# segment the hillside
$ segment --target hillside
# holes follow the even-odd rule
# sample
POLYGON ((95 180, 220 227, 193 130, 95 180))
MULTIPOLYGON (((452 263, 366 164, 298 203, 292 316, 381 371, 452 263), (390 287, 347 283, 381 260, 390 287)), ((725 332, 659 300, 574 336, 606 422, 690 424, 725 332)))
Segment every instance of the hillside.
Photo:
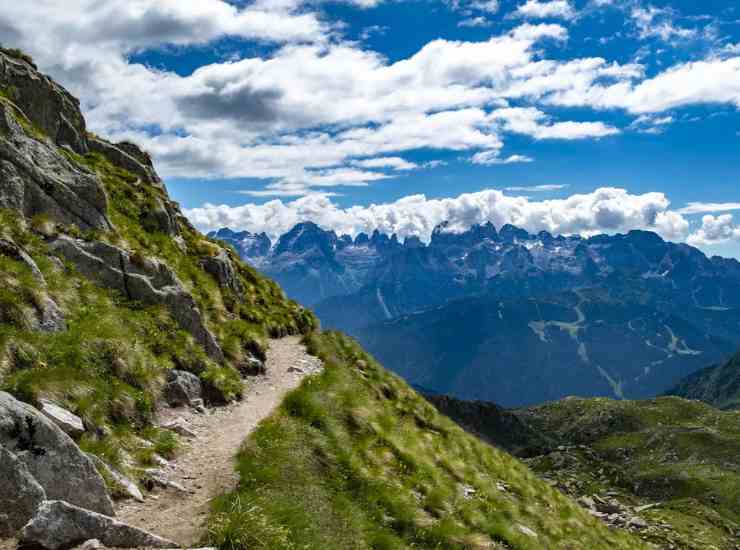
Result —
POLYGON ((288 396, 279 411, 250 436, 238 457, 239 489, 219 502, 210 524, 210 542, 222 548, 266 549, 271 548, 447 548, 451 549, 518 548, 568 548, 572 549, 641 548, 641 544, 625 532, 611 530, 563 495, 538 479, 517 460, 469 435, 439 413, 399 378, 385 371, 354 342, 337 333, 308 336, 309 349, 324 361, 324 372, 288 396))
POLYGON ((386 366, 414 384, 462 398, 493 401, 508 406, 522 406, 571 395, 646 398, 662 394, 686 376, 733 353, 740 344, 740 263, 707 255, 687 245, 668 242, 651 232, 633 231, 625 235, 555 236, 543 231, 535 235, 514 226, 477 225, 458 233, 443 224, 435 229, 428 245, 412 238, 402 243, 394 236, 360 234, 353 239, 307 222, 298 224, 274 243, 266 236, 222 230, 211 235, 232 245, 247 261, 280 283, 290 296, 314 308, 324 327, 343 330, 354 336, 386 366))
POLYGON ((708 367, 692 374, 681 381, 678 385, 667 392, 668 395, 674 395, 688 399, 700 400, 721 409, 740 409, 740 353, 723 364, 708 367))
POLYGON ((140 495, 140 487, 158 483, 156 467, 175 454, 180 442, 172 430, 158 427, 156 410, 164 405, 189 405, 204 411, 242 397, 244 377, 262 372, 268 338, 310 332, 316 325, 312 314, 287 298, 279 287, 240 261, 231 250, 198 234, 170 199, 147 154, 131 143, 112 144, 88 132, 77 100, 14 50, 1 50, 0 57, 0 465, 4 485, 0 495, 0 539, 18 530, 29 518, 40 495, 106 514, 114 513, 110 498, 140 495), (18 502, 22 495, 36 495, 30 502, 18 502), (8 518, 6 510, 17 510, 19 515, 8 518))
POLYGON ((740 500, 740 413, 719 411, 701 403, 670 397, 644 401, 623 401, 571 398, 526 409, 502 410, 491 404, 466 402, 444 397, 430 397, 431 401, 443 412, 483 439, 513 452, 537 474, 611 524, 619 526, 628 525, 636 513, 640 518, 638 536, 660 546, 700 550, 711 548, 735 550, 740 534, 740 516, 737 504, 740 500), (471 408, 479 414, 471 417, 471 408))

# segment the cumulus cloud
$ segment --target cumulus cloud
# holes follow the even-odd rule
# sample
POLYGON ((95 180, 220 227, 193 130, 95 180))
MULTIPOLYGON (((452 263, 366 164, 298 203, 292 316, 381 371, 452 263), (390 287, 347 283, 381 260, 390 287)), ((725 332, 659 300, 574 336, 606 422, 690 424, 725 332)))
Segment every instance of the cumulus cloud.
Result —
POLYGON ((260 205, 250 204, 241 206, 209 205, 185 211, 189 218, 201 229, 205 231, 228 227, 268 233, 273 237, 283 233, 299 222, 310 220, 325 228, 352 235, 377 229, 388 234, 395 233, 401 238, 416 236, 427 242, 434 227, 443 221, 449 221, 452 230, 463 231, 473 224, 491 222, 498 226, 511 222, 532 232, 546 230, 554 233, 591 235, 602 232, 613 233, 638 228, 653 230, 670 239, 684 239, 688 232, 688 222, 680 215, 669 210, 670 201, 661 193, 632 194, 623 189, 602 188, 586 194, 578 194, 562 199, 536 201, 526 197, 508 195, 497 189, 459 195, 453 198, 430 199, 422 195, 409 196, 391 203, 341 208, 327 196, 313 195, 286 203, 280 200, 273 200, 260 205))
POLYGON ((492 112, 490 116, 492 121, 500 123, 503 129, 509 132, 527 135, 539 140, 546 139, 553 139, 572 140, 588 138, 598 138, 620 133, 619 129, 607 125, 601 122, 563 122, 551 123, 549 117, 543 112, 535 108, 502 108, 492 112))
POLYGON ((687 243, 698 246, 719 244, 735 240, 740 241, 740 226, 734 223, 732 214, 724 214, 719 216, 707 215, 702 218, 702 226, 688 237, 687 243))
POLYGON ((538 0, 527 0, 526 3, 519 5, 514 13, 515 16, 538 19, 551 18, 572 19, 576 17, 576 12, 569 0, 552 0, 548 1, 538 0))
POLYGON ((736 202, 720 203, 696 202, 689 202, 686 206, 676 211, 679 213, 688 215, 695 214, 726 212, 740 210, 740 203, 736 202))

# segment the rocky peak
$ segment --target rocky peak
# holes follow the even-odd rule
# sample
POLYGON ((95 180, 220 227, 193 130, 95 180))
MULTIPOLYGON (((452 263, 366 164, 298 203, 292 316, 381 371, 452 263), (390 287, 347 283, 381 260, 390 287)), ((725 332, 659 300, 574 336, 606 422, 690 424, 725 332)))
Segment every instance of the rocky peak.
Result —
POLYGON ((500 229, 499 235, 502 240, 507 243, 514 243, 518 241, 523 241, 530 240, 531 236, 527 231, 521 228, 515 226, 511 224, 506 224, 500 229))
POLYGON ((20 110, 30 122, 46 134, 58 145, 66 145, 79 154, 86 154, 89 149, 85 120, 80 110, 80 102, 64 88, 39 72, 33 64, 25 59, 11 55, 5 50, 0 50, 0 92, 20 110))
POLYGON ((337 237, 334 231, 325 231, 313 222, 304 222, 298 224, 280 238, 275 249, 275 256, 287 252, 299 254, 312 249, 316 249, 327 255, 333 254, 337 240, 337 237))

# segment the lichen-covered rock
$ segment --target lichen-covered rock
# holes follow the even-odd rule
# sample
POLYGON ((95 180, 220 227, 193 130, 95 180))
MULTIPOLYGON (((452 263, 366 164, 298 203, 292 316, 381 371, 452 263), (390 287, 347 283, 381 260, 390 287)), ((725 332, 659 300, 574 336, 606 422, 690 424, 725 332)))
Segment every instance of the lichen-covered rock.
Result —
POLYGON ((34 514, 39 505, 46 499, 45 491, 32 476, 24 464, 11 452, 0 445, 0 539, 15 536, 34 514))
POLYGON ((19 121, 24 116, 5 100, 0 100, 0 182, 0 207, 15 210, 29 218, 42 213, 60 224, 74 224, 83 229, 111 229, 112 225, 107 216, 108 202, 102 183, 96 175, 71 163, 55 145, 44 139, 28 135, 19 121))
POLYGON ((191 294, 187 292, 175 273, 164 263, 150 259, 134 261, 129 253, 122 249, 100 241, 86 242, 62 236, 48 245, 53 252, 74 264, 83 275, 95 281, 102 286, 119 291, 128 298, 149 305, 165 305, 181 328, 190 333, 210 357, 218 361, 223 360, 223 353, 214 336, 205 325, 203 318, 191 294))
POLYGON ((23 60, 12 57, 0 52, 0 87, 4 88, 28 119, 45 133, 58 145, 67 145, 81 155, 88 152, 87 134, 85 121, 80 109, 79 101, 60 85, 38 71, 34 66, 23 60))
POLYGON ((113 516, 114 510, 103 480, 88 457, 79 449, 72 439, 50 420, 35 408, 19 401, 9 394, 0 391, 0 444, 15 455, 25 466, 46 493, 47 498, 65 500, 79 506, 113 516))
POLYGON ((173 370, 168 373, 168 379, 163 394, 165 399, 169 405, 174 407, 179 406, 190 405, 194 400, 202 398, 202 384, 199 378, 195 375, 185 371, 173 370))
POLYGON ((137 548, 141 547, 158 548, 175 548, 177 544, 153 534, 120 522, 110 517, 83 509, 59 500, 42 502, 34 518, 27 523, 21 532, 20 541, 22 545, 37 545, 50 550, 69 547, 95 538, 105 546, 117 548, 137 548))

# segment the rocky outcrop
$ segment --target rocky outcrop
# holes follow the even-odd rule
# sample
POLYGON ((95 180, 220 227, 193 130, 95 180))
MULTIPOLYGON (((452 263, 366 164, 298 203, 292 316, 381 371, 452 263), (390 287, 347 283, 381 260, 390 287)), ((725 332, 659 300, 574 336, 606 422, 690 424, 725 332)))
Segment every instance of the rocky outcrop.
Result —
POLYGON ((84 455, 68 435, 36 409, 17 400, 9 394, 0 391, 0 445, 15 455, 17 459, 25 465, 28 471, 44 490, 48 499, 60 499, 97 512, 113 515, 114 511, 103 480, 88 457, 84 455))
POLYGON ((32 520, 23 528, 20 538, 21 545, 37 545, 50 550, 69 547, 93 539, 98 539, 104 546, 116 548, 176 548, 178 544, 147 532, 120 522, 110 517, 83 509, 58 500, 43 502, 32 520))
POLYGON ((204 259, 201 262, 203 269, 214 277, 222 288, 232 290, 238 297, 242 294, 244 290, 233 264, 225 250, 220 250, 216 256, 211 256, 204 259))
POLYGON ((178 236, 178 230, 177 213, 170 203, 160 199, 156 199, 155 204, 149 209, 142 214, 141 223, 146 230, 152 232, 161 232, 171 236, 178 236))
POLYGON ((0 445, 0 539, 14 536, 28 521, 34 514, 39 505, 45 500, 46 496, 44 490, 32 476, 23 462, 8 450, 0 445))
POLYGON ((202 398, 202 385, 200 379, 195 375, 188 372, 177 370, 173 370, 168 373, 168 379, 163 394, 165 399, 169 405, 174 407, 187 405, 191 405, 193 401, 202 398))
POLYGON ((85 432, 85 428, 81 418, 53 402, 46 400, 41 400, 40 405, 40 411, 43 414, 58 426, 66 433, 72 437, 77 437, 81 435, 85 432))
POLYGON ((91 151, 96 152, 102 155, 113 164, 120 167, 137 176, 145 182, 155 185, 161 188, 164 187, 161 180, 154 169, 151 159, 148 154, 144 152, 135 145, 127 142, 120 143, 115 145, 96 137, 89 138, 89 146, 91 151))
POLYGON ((82 274, 103 286, 120 292, 129 299, 148 305, 165 305, 181 328, 191 334, 198 343, 202 345, 209 356, 218 361, 223 360, 223 353, 214 336, 205 325, 203 318, 192 296, 185 289, 174 272, 165 264, 159 261, 150 259, 137 259, 136 263, 131 254, 122 249, 100 241, 87 242, 63 236, 50 243, 50 249, 56 254, 73 263, 82 274))
POLYGON ((112 225, 107 216, 108 202, 102 184, 97 176, 74 165, 51 143, 29 135, 19 122, 25 117, 6 100, 0 100, 0 180, 3 184, 0 188, 0 207, 18 211, 28 218, 42 213, 58 223, 76 225, 83 229, 111 229, 112 225))
POLYGON ((60 85, 41 73, 32 65, 26 61, 0 53, 0 86, 30 121, 52 139, 57 145, 66 145, 82 155, 88 152, 87 134, 85 121, 80 109, 79 101, 60 85))

